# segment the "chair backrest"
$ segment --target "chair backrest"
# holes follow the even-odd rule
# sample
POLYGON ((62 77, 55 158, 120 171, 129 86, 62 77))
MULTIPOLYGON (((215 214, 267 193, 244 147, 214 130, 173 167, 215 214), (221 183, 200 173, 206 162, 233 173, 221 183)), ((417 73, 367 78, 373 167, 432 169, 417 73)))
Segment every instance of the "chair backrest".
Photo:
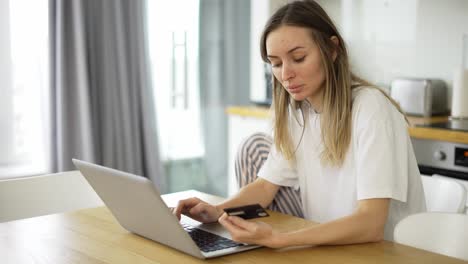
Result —
POLYGON ((444 212, 463 213, 465 210, 467 196, 467 192, 465 186, 458 182, 454 180, 449 179, 445 177, 435 175, 433 176, 422 176, 422 181, 426 199, 427 211, 432 212, 444 212))
POLYGON ((429 212, 407 216, 396 225, 394 232, 394 240, 395 242, 437 253, 465 260, 468 260, 468 249, 467 245, 468 237, 468 215, 453 213, 429 212))
POLYGON ((0 222, 3 222, 37 216, 100 206, 103 206, 103 202, 97 195, 79 171, 67 172, 37 176, 0 180, 0 222))

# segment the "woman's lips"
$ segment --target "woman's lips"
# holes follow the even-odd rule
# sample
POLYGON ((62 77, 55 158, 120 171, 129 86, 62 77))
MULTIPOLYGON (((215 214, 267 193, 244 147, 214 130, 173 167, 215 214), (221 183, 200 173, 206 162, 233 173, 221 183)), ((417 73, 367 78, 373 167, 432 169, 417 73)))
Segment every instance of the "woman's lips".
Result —
POLYGON ((294 86, 290 86, 287 88, 290 93, 299 93, 301 91, 302 87, 302 85, 292 85, 294 86))

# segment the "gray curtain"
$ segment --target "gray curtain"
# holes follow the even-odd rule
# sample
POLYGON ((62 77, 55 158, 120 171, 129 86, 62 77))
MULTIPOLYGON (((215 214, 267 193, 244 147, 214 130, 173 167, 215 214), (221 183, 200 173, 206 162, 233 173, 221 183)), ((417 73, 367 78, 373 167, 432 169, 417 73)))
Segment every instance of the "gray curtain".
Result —
POLYGON ((221 195, 227 195, 227 164, 232 161, 227 161, 228 143, 227 115, 225 113, 225 108, 230 105, 245 105, 249 103, 250 62, 250 0, 200 0, 200 90, 203 132, 205 141, 205 168, 208 179, 210 192, 221 195))
POLYGON ((156 121, 151 84, 145 25, 146 19, 144 0, 49 0, 50 10, 51 75, 52 135, 52 167, 54 171, 75 170, 71 162, 71 158, 79 158, 121 170, 149 177, 156 184, 164 189, 164 185, 157 143, 156 121))

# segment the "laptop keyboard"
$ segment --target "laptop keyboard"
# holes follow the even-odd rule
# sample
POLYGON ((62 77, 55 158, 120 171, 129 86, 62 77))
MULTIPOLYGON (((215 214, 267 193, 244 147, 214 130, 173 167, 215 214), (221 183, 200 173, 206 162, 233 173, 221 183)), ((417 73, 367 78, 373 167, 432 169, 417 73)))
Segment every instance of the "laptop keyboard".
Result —
POLYGON ((206 252, 210 252, 223 249, 245 245, 244 244, 235 242, 231 240, 217 235, 186 224, 182 223, 182 226, 188 233, 200 249, 201 251, 206 252))

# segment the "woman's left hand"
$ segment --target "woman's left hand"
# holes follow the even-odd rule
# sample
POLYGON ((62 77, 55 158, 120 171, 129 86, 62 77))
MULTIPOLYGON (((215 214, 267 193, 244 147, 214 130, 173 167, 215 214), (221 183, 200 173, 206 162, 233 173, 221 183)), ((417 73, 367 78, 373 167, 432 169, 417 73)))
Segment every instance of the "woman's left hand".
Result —
POLYGON ((233 240, 237 242, 261 245, 272 248, 277 248, 281 247, 280 243, 278 236, 280 234, 276 231, 269 225, 263 222, 253 222, 247 221, 239 217, 233 216, 229 216, 225 213, 218 219, 219 223, 225 227, 230 233, 233 240))

